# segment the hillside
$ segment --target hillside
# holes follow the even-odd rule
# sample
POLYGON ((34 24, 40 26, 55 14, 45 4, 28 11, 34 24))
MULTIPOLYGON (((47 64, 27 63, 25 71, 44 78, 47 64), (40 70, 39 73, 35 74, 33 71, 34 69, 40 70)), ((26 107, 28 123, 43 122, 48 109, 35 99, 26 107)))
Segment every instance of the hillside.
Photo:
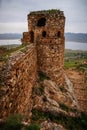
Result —
POLYGON ((0 34, 0 38, 1 40, 8 39, 21 39, 22 38, 22 34, 16 33, 3 33, 5 34, 0 34))
POLYGON ((65 33, 66 42, 67 41, 71 41, 78 42, 87 43, 87 34, 85 33, 65 33))

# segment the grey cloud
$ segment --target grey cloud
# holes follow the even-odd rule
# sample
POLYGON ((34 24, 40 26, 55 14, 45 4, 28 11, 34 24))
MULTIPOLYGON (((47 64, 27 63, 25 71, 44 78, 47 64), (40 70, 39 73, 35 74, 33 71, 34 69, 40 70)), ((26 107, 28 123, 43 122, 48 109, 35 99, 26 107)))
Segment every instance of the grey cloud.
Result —
POLYGON ((31 11, 40 10, 56 8, 64 11, 64 13, 66 17, 66 23, 68 27, 69 23, 69 22, 75 25, 75 23, 82 22, 80 23, 87 21, 86 13, 87 11, 87 0, 59 0, 61 1, 57 0, 52 1, 54 0, 0 0, 0 22, 26 22, 27 20, 27 14, 31 11))
POLYGON ((0 0, 0 8, 2 5, 2 0, 0 0))

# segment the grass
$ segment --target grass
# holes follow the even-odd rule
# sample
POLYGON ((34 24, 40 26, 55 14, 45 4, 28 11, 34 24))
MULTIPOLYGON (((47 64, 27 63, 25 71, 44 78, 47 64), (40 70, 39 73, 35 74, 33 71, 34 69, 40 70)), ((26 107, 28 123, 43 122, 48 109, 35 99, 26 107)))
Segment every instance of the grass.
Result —
MULTIPOLYGON (((11 45, 11 47, 10 47, 10 44, 9 47, 10 49, 7 49, 8 48, 8 45, 7 46, 2 46, 0 47, 0 52, 2 53, 0 54, 0 61, 2 63, 3 66, 3 63, 6 63, 9 57, 13 53, 20 50, 21 52, 25 53, 26 52, 27 48, 26 48, 27 43, 19 46, 16 46, 16 47, 15 46, 14 47, 11 45), (11 48, 12 47, 12 48, 11 48)), ((0 87, 2 87, 3 81, 2 81, 2 77, 0 77, 0 87)))
POLYGON ((68 112, 70 110, 69 107, 62 103, 58 104, 60 105, 60 108, 68 112))
POLYGON ((4 125, 0 124, 0 130, 23 130, 21 129, 26 130, 40 130, 40 125, 38 124, 22 125, 24 124, 22 124, 23 116, 20 114, 16 114, 12 115, 11 114, 8 118, 7 116, 6 123, 5 121, 4 125))
POLYGON ((41 120, 39 119, 45 120, 49 118, 49 116, 45 113, 39 110, 39 111, 35 109, 32 109, 32 120, 34 121, 41 120))
POLYGON ((21 50, 23 53, 23 47, 25 52, 25 48, 24 47, 28 44, 24 44, 17 47, 14 47, 13 49, 13 47, 9 49, 5 49, 7 48, 3 46, 1 48, 0 46, 0 50, 3 50, 3 52, 0 56, 0 61, 3 62, 3 61, 6 62, 10 55, 15 52, 19 50, 21 50))
MULTIPOLYGON (((53 112, 49 112, 49 111, 44 112, 40 110, 33 109, 32 112, 32 124, 28 126, 27 124, 27 126, 23 126, 23 124, 21 123, 23 119, 23 118, 24 117, 19 114, 10 115, 6 120, 6 122, 3 127, 1 126, 0 125, 0 129, 7 130, 21 130, 23 127, 23 130, 40 130, 40 125, 37 123, 34 124, 33 122, 38 122, 38 120, 40 124, 40 120, 42 123, 42 121, 50 119, 53 123, 54 122, 58 124, 61 124, 63 126, 68 130, 87 130, 87 115, 83 113, 80 113, 79 116, 75 117, 72 117, 61 114, 63 113, 55 114, 53 112)), ((65 109, 65 106, 62 107, 65 109)))
POLYGON ((40 125, 38 124, 31 124, 30 126, 26 126, 24 130, 40 130, 40 125))
POLYGON ((75 108, 71 108, 66 105, 63 103, 59 103, 60 108, 65 111, 67 112, 71 112, 75 113, 79 111, 75 108))
POLYGON ((61 91, 62 92, 67 92, 67 90, 63 87, 65 86, 59 86, 59 88, 61 91))
MULTIPOLYGON (((80 115, 76 117, 72 117, 61 114, 62 113, 55 115, 52 114, 54 113, 46 112, 42 112, 41 110, 37 110, 33 109, 32 112, 33 116, 32 114, 32 120, 35 121, 43 119, 42 120, 50 119, 52 121, 62 125, 68 130, 87 130, 87 115, 83 114, 85 113, 80 113, 80 115)), ((63 107, 65 109, 66 109, 64 105, 63 107)))
POLYGON ((83 62, 87 61, 87 52, 85 51, 80 51, 70 50, 66 50, 65 53, 65 60, 64 65, 65 69, 74 68, 80 71, 85 71, 87 68, 87 64, 83 62))
POLYGON ((20 114, 13 114, 15 115, 10 115, 6 120, 6 122, 4 126, 4 130, 21 130, 22 126, 21 121, 22 123, 23 116, 20 114))
POLYGON ((38 74, 39 74, 40 81, 46 80, 44 79, 50 80, 50 77, 48 76, 44 73, 40 71, 38 74))
POLYGON ((79 65, 74 61, 65 61, 64 66, 66 69, 73 68, 75 68, 79 65))
POLYGON ((49 13, 51 13, 62 12, 58 9, 51 9, 46 11, 49 13))
POLYGON ((3 83, 1 77, 0 78, 0 86, 1 88, 3 83))
POLYGON ((81 71, 85 72, 87 69, 87 64, 81 64, 77 66, 77 68, 80 72, 81 71))
POLYGON ((19 44, 13 44, 9 45, 0 45, 0 48, 9 49, 16 48, 21 45, 19 44))
POLYGON ((65 69, 74 68, 80 71, 83 71, 83 73, 86 69, 87 71, 87 64, 82 64, 82 62, 77 61, 76 63, 76 60, 68 60, 70 61, 65 61, 64 65, 65 69))
POLYGON ((42 14, 42 12, 51 14, 55 13, 59 13, 62 12, 58 9, 50 9, 48 10, 37 11, 35 12, 36 11, 29 13, 31 14, 35 14, 39 12, 40 13, 41 12, 42 14))
POLYGON ((33 90, 33 92, 38 95, 40 96, 43 95, 44 91, 44 88, 41 84, 39 87, 35 87, 34 85, 33 90))
POLYGON ((44 91, 44 87, 41 85, 38 89, 40 95, 43 95, 44 91))

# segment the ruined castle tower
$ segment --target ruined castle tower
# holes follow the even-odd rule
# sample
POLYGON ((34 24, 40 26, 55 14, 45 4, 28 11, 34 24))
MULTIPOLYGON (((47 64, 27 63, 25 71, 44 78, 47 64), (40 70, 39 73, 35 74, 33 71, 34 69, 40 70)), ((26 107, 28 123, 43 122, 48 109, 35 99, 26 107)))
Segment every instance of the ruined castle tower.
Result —
POLYGON ((24 32, 23 35, 22 43, 34 44, 37 50, 37 59, 38 71, 45 73, 47 75, 54 81, 58 84, 62 84, 63 82, 63 75, 64 57, 64 34, 65 18, 63 12, 59 10, 49 10, 45 11, 41 11, 31 12, 28 16, 28 32, 24 32))

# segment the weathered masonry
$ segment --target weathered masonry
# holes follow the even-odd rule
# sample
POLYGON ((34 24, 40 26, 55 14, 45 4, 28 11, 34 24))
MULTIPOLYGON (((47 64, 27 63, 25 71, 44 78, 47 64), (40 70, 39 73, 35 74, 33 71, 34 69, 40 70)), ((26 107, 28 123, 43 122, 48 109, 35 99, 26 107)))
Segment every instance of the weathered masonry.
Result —
POLYGON ((35 84, 37 80, 38 74, 38 72, 46 74, 46 76, 57 83, 57 85, 60 85, 64 83, 63 77, 64 73, 63 74, 64 56, 64 32, 65 18, 63 12, 58 10, 50 10, 46 11, 42 11, 32 12, 28 15, 28 32, 24 32, 23 35, 22 44, 27 44, 27 46, 21 46, 24 48, 21 48, 10 54, 4 65, 0 66, 0 114, 0 118, 6 117, 11 114, 16 113, 20 113, 24 115, 28 115, 28 118, 31 112, 32 106, 33 105, 32 100, 32 89, 35 84))
POLYGON ((6 64, 3 65, 1 69, 0 67, 0 82, 2 79, 2 81, 0 85, 0 119, 14 113, 20 113, 29 116, 32 106, 32 89, 36 79, 37 69, 37 60, 35 47, 32 45, 30 45, 23 48, 21 49, 23 50, 19 50, 11 54, 11 55, 6 63, 6 64), (1 85, 2 83, 2 87, 1 85))
POLYGON ((42 11, 32 12, 28 15, 28 32, 24 32, 23 35, 22 44, 26 43, 30 44, 31 43, 35 45, 36 46, 37 54, 37 59, 38 71, 40 71, 46 74, 54 81, 58 84, 62 84, 63 82, 63 74, 64 56, 64 34, 65 18, 63 12, 59 10, 50 10, 46 11, 42 11))

